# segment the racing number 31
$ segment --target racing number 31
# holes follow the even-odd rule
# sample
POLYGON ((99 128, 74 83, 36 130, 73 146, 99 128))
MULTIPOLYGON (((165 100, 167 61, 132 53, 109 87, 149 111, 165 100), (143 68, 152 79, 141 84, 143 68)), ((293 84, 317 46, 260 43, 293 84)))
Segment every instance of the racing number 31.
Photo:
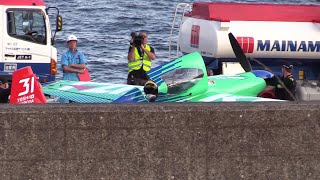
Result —
POLYGON ((24 86, 25 90, 24 92, 20 92, 18 95, 18 96, 22 96, 27 94, 29 93, 33 93, 34 91, 34 77, 30 77, 32 78, 28 78, 22 79, 18 82, 21 83, 23 83, 23 88, 24 86))

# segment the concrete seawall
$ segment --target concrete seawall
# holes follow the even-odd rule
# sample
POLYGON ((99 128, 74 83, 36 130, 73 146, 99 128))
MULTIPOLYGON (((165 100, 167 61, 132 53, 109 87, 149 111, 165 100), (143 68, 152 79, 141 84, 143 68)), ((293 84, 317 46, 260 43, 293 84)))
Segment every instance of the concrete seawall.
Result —
POLYGON ((288 103, 231 103, 225 104, 203 103, 183 104, 179 103, 141 104, 73 104, 25 105, 16 106, 2 105, 0 112, 0 180, 19 179, 64 179, 68 180, 93 179, 229 179, 320 179, 320 102, 299 104, 288 103))

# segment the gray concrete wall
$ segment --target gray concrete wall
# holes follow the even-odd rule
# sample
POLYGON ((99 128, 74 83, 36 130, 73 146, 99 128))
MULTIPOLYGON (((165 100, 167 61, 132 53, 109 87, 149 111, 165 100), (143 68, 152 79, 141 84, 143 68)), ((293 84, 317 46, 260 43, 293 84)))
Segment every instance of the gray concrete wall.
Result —
POLYGON ((2 105, 0 111, 0 180, 19 179, 69 179, 73 180, 86 179, 257 179, 320 179, 320 103, 298 104, 273 103, 255 104, 238 103, 220 104, 207 103, 189 104, 168 103, 154 104, 76 104, 22 105, 16 106, 2 105))

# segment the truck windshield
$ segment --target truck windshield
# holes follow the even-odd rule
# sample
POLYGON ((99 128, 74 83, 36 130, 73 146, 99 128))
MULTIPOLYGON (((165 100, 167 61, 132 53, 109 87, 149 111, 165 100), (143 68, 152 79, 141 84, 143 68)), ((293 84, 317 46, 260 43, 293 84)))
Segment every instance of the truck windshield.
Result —
POLYGON ((9 35, 9 36, 27 41, 28 41, 41 44, 45 44, 47 43, 46 38, 47 37, 45 19, 43 12, 40 10, 34 10, 30 9, 26 10, 16 9, 9 9, 7 12, 7 31, 9 35))

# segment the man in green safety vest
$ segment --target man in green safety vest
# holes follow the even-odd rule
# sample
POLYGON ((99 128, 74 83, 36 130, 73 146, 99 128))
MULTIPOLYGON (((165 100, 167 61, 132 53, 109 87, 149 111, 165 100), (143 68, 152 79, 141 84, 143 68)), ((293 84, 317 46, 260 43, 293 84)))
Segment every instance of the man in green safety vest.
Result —
POLYGON ((138 32, 140 33, 131 33, 132 40, 130 42, 130 46, 128 54, 128 63, 129 73, 127 79, 127 84, 132 85, 139 85, 143 86, 149 78, 146 72, 148 72, 151 68, 152 62, 150 62, 156 58, 155 52, 153 48, 147 44, 148 40, 147 32, 143 31, 138 32))

